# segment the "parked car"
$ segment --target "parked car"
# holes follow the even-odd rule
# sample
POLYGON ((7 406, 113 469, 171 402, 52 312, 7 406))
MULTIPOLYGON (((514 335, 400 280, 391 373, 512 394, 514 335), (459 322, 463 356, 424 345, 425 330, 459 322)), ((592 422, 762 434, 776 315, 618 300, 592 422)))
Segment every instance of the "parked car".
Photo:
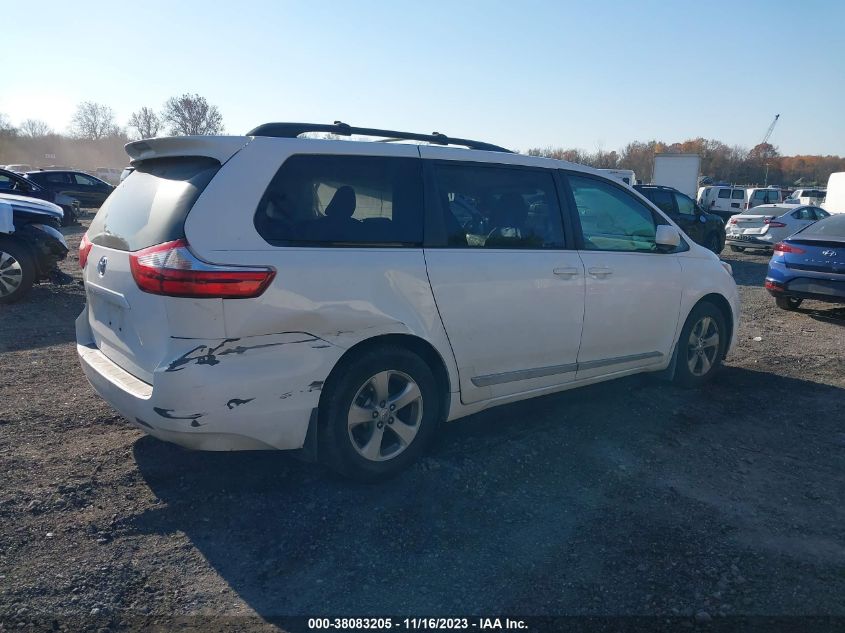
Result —
POLYGON ((726 222, 734 215, 743 210, 746 194, 745 188, 726 185, 722 186, 707 186, 699 188, 697 203, 708 212, 718 215, 726 222))
POLYGON ((29 164, 9 164, 5 165, 5 169, 19 174, 23 174, 33 169, 29 164))
POLYGON ((778 307, 788 310, 796 310, 804 299, 810 299, 845 304, 845 214, 835 214, 810 225, 776 245, 769 266, 764 286, 775 299, 778 307))
POLYGON ((0 193, 0 304, 11 303, 24 297, 35 282, 48 279, 58 283, 67 283, 73 279, 58 270, 57 263, 66 257, 68 247, 59 228, 64 213, 57 205, 44 200, 4 193, 0 193))
POLYGON ((772 188, 750 188, 746 189, 746 193, 744 205, 743 209, 750 209, 763 204, 777 204, 782 202, 782 195, 780 189, 772 188))
POLYGON ((729 265, 685 238, 671 219, 634 190, 583 165, 516 154, 486 143, 431 135, 333 125, 275 123, 259 126, 244 137, 188 137, 148 139, 126 145, 135 169, 98 211, 79 247, 87 301, 77 323, 77 347, 84 372, 96 391, 138 428, 160 439, 203 450, 298 449, 348 476, 376 480, 410 465, 439 431, 439 423, 498 405, 640 372, 664 372, 685 386, 699 385, 710 379, 734 344, 739 312, 738 295, 729 265), (314 131, 427 141, 429 145, 296 138, 314 131))
POLYGON ((732 251, 742 251, 748 248, 758 248, 771 249, 780 241, 807 226, 830 215, 823 209, 813 206, 783 205, 763 205, 747 210, 731 218, 729 222, 726 240, 732 251))
POLYGON ((114 189, 113 186, 89 174, 77 171, 40 170, 25 173, 26 178, 55 193, 61 193, 78 200, 82 208, 99 208, 114 189))
POLYGON ((673 221, 677 223, 691 239, 717 254, 723 249, 725 242, 725 230, 723 220, 717 215, 706 212, 689 197, 674 188, 655 185, 635 185, 634 188, 670 217, 673 221))
POLYGON ((95 170, 94 175, 101 180, 108 183, 116 186, 120 181, 121 169, 100 167, 95 170))
POLYGON ((45 188, 17 173, 0 168, 0 193, 7 193, 46 200, 60 206, 63 212, 62 226, 68 226, 77 222, 79 207, 79 201, 61 193, 53 192, 45 188))
POLYGON ((626 169, 598 169, 598 171, 612 178, 614 178, 627 185, 633 186, 638 182, 634 171, 626 169))
POLYGON ((797 189, 784 199, 784 204, 797 204, 821 206, 826 196, 826 191, 823 189, 797 189))

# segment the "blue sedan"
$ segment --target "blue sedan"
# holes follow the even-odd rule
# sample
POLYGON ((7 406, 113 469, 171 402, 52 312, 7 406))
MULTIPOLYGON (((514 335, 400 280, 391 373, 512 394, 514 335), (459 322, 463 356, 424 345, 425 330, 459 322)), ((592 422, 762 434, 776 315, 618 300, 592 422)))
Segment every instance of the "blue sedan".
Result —
POLYGON ((845 214, 836 214, 810 225, 774 246, 774 254, 770 261, 764 286, 775 299, 778 307, 788 310, 795 310, 805 298, 835 303, 845 303, 845 214))

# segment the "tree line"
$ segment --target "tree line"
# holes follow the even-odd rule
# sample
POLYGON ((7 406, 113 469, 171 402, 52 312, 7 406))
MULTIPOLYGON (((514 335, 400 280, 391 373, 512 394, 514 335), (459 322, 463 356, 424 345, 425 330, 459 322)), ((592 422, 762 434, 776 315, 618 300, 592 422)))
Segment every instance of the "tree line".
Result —
POLYGON ((88 101, 78 104, 67 130, 63 133, 56 132, 44 121, 37 119, 26 119, 15 126, 4 113, 0 113, 0 164, 23 163, 36 167, 54 164, 92 169, 101 166, 119 166, 127 163, 123 147, 128 141, 164 135, 203 135, 220 134, 225 131, 222 116, 218 108, 199 95, 187 93, 167 99, 160 110, 145 106, 132 113, 124 125, 120 125, 112 108, 104 104, 88 101))
POLYGON ((786 186, 802 186, 825 185, 830 174, 839 171, 845 171, 845 158, 834 156, 809 155, 781 156, 776 147, 768 143, 759 144, 750 149, 739 146, 730 146, 718 140, 699 137, 682 142, 668 143, 654 140, 646 142, 636 141, 629 143, 618 152, 599 149, 594 152, 558 147, 532 148, 527 151, 528 155, 554 158, 601 168, 634 170, 638 179, 648 182, 652 176, 655 153, 693 153, 701 156, 701 175, 713 182, 722 182, 740 184, 766 184, 786 186))

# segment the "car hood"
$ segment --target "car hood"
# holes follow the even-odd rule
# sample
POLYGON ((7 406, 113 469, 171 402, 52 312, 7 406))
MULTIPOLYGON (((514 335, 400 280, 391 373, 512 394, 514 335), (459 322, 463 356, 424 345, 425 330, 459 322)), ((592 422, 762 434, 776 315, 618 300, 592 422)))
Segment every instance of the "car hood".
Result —
POLYGON ((44 200, 29 197, 10 194, 0 194, 0 202, 4 202, 10 205, 14 211, 18 211, 33 214, 40 214, 60 220, 64 217, 62 208, 55 204, 44 200))

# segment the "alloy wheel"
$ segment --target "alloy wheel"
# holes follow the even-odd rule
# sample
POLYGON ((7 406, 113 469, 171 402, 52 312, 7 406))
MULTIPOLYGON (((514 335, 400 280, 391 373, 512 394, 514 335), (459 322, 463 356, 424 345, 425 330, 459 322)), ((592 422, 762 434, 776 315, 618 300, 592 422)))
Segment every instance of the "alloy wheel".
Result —
POLYGON ((709 316, 704 316, 695 323, 690 333, 687 352, 687 361, 690 373, 695 376, 703 376, 707 374, 716 361, 720 346, 719 328, 716 320, 709 316))
POLYGON ((0 250, 0 296, 8 296, 15 292, 21 285, 23 278, 23 271, 20 263, 15 257, 8 253, 0 250))
POLYGON ((393 370, 384 370, 369 378, 360 388, 353 399, 348 412, 348 434, 354 448, 364 458, 371 461, 384 461, 394 458, 409 447, 419 431, 423 415, 423 400, 421 390, 415 381, 405 373, 393 370))

